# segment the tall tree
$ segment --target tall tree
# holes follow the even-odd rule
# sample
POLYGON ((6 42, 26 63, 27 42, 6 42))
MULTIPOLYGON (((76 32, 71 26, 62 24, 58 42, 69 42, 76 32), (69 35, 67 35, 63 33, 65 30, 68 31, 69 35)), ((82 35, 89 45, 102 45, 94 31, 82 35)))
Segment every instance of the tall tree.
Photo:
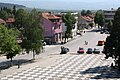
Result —
POLYGON ((0 18, 4 20, 7 20, 8 16, 8 13, 6 11, 2 10, 1 12, 0 10, 0 18))
POLYGON ((67 27, 67 29, 65 33, 65 40, 70 37, 72 37, 72 31, 73 27, 76 22, 76 20, 74 16, 75 15, 72 15, 69 11, 67 14, 63 15, 62 19, 65 24, 67 27))
POLYGON ((99 16, 98 25, 101 26, 102 29, 105 23, 105 17, 103 13, 100 13, 99 16))
POLYGON ((84 10, 82 10, 81 13, 82 16, 85 16, 86 15, 86 11, 84 10))
POLYGON ((14 4, 13 9, 13 14, 15 17, 16 11, 16 6, 14 4))
POLYGON ((93 13, 89 10, 87 10, 86 13, 87 16, 91 15, 93 13))
POLYGON ((119 7, 115 14, 113 24, 113 29, 112 27, 110 35, 106 40, 106 42, 104 48, 104 52, 106 56, 106 58, 111 57, 113 58, 115 62, 115 66, 120 70, 120 9, 119 7))
POLYGON ((15 18, 16 22, 15 20, 15 25, 18 29, 23 28, 26 21, 26 19, 28 16, 28 12, 27 12, 23 9, 18 9, 16 12, 15 16, 17 16, 15 18))
POLYGON ((39 54, 42 48, 42 46, 43 32, 41 22, 41 16, 37 11, 36 9, 33 9, 30 13, 27 19, 26 24, 24 27, 24 35, 23 33, 24 37, 23 44, 22 44, 24 48, 25 48, 28 53, 30 52, 28 51, 32 51, 33 53, 33 59, 35 59, 35 54, 39 54))
POLYGON ((99 17, 99 13, 97 12, 96 11, 94 19, 95 25, 98 24, 99 17))
POLYGON ((12 29, 7 29, 5 26, 1 25, 0 25, 0 40, 1 44, 0 42, 0 48, 1 54, 5 54, 7 58, 7 59, 11 59, 11 63, 12 62, 12 58, 15 56, 17 56, 15 55, 20 53, 20 47, 17 42, 16 39, 17 36, 19 36, 15 33, 17 32, 12 29))
POLYGON ((107 26, 109 31, 111 31, 113 27, 113 22, 110 20, 107 26))

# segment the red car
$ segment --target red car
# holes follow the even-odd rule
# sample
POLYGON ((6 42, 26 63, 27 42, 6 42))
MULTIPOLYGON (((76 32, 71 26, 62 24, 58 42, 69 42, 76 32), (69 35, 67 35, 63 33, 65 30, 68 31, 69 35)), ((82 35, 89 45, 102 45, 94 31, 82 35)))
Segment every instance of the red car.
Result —
POLYGON ((82 48, 78 48, 80 49, 76 52, 79 53, 84 53, 84 49, 82 48))
POLYGON ((98 41, 98 46, 100 46, 104 45, 104 41, 98 41))

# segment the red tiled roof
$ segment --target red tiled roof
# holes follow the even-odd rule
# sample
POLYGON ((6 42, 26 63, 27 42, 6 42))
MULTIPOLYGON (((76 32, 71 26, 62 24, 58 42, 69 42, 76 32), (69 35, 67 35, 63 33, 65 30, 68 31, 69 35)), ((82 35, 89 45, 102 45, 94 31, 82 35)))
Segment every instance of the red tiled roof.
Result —
POLYGON ((91 17, 87 16, 83 16, 81 17, 87 21, 93 21, 93 19, 91 17))
POLYGON ((6 24, 6 22, 2 19, 0 19, 0 24, 3 24, 1 23, 6 24))
POLYGON ((7 23, 11 23, 15 22, 15 19, 13 18, 8 18, 6 21, 7 23))
POLYGON ((47 19, 60 19, 62 17, 58 17, 52 14, 48 13, 42 13, 42 16, 47 19))

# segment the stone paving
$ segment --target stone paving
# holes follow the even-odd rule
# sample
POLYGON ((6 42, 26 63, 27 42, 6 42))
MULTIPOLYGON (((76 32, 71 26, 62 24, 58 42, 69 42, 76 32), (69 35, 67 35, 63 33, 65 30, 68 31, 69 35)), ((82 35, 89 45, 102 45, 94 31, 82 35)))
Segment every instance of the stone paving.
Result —
POLYGON ((48 67, 42 67, 38 66, 27 70, 25 70, 11 74, 12 75, 8 75, 4 77, 0 78, 0 80, 92 80, 90 79, 94 80, 99 79, 103 80, 103 79, 107 80, 107 79, 111 80, 115 79, 113 80, 119 80, 119 75, 115 74, 115 72, 111 72, 110 70, 111 70, 109 66, 111 63, 112 62, 111 59, 106 60, 104 59, 104 55, 100 54, 83 54, 81 55, 74 55, 64 56, 57 60, 56 64, 53 65, 48 67))

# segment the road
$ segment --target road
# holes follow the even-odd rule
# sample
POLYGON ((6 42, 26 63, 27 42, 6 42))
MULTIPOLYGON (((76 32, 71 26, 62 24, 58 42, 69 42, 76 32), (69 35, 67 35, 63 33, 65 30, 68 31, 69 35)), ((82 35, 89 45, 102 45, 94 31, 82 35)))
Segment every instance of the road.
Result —
MULTIPOLYGON (((106 60, 104 59, 105 55, 101 53, 102 54, 85 54, 77 55, 77 51, 79 47, 83 47, 86 51, 88 47, 95 48, 99 48, 102 52, 103 46, 96 46, 99 39, 100 40, 105 40, 105 39, 107 36, 107 34, 102 34, 94 32, 94 30, 91 31, 87 31, 82 37, 79 37, 63 45, 46 46, 46 51, 37 56, 38 57, 40 56, 45 57, 45 61, 48 58, 47 55, 52 55, 48 57, 54 58, 51 61, 49 58, 49 60, 45 62, 44 60, 40 61, 36 61, 39 62, 32 65, 32 62, 30 66, 26 66, 27 68, 20 71, 17 71, 17 69, 10 70, 10 71, 12 70, 12 72, 8 73, 6 70, 7 74, 6 72, 7 75, 5 76, 0 78, 0 80, 40 80, 38 79, 45 80, 87 80, 92 79, 96 80, 97 79, 101 79, 103 80, 107 78, 107 80, 111 79, 116 77, 116 79, 120 80, 117 78, 118 76, 115 71, 111 71, 110 64, 112 63, 112 59, 108 59, 106 60), (60 47, 62 46, 67 47, 71 50, 70 51, 68 54, 62 55, 53 56, 53 54, 55 55, 60 53, 60 47), (54 59, 56 63, 50 66, 41 67, 40 62, 43 62, 47 64, 51 64, 54 63, 53 61, 54 59), (88 45, 84 45, 84 42, 87 41, 89 42, 88 45), (59 56, 59 58, 55 60, 55 58, 55 57, 59 56), (74 55, 71 55, 71 53, 74 54, 76 55, 74 55), (12 73, 13 71, 13 74, 9 74, 12 73)), ((31 57, 29 53, 28 55, 24 55, 17 57, 16 58, 16 59, 21 58, 25 58, 27 59, 31 57)), ((23 66, 24 69, 26 67, 24 66, 23 66)))
MULTIPOLYGON (((42 56, 44 56, 44 57, 51 54, 60 54, 60 52, 61 46, 63 46, 69 48, 70 52, 69 50, 69 53, 77 53, 77 51, 79 47, 83 47, 85 50, 86 52, 87 48, 99 48, 101 52, 103 48, 103 46, 96 46, 99 39, 100 40, 105 40, 107 36, 107 34, 101 34, 95 31, 95 29, 93 30, 89 30, 85 32, 87 33, 83 33, 83 36, 79 36, 79 37, 71 41, 70 41, 63 45, 51 45, 49 46, 50 45, 45 46, 45 52, 41 53, 42 54, 35 56, 38 58, 42 56), (85 45, 85 41, 89 42, 88 43, 88 45, 85 45)), ((21 59, 31 59, 32 58, 32 54, 27 54, 23 55, 19 55, 14 57, 14 60, 21 59)), ((9 61, 5 58, 7 57, 0 57, 0 62, 7 61, 9 61)))
POLYGON ((85 50, 85 51, 89 48, 99 48, 101 52, 103 50, 103 46, 97 46, 97 42, 100 40, 105 40, 108 35, 109 34, 99 34, 101 33, 94 31, 96 30, 91 30, 89 31, 88 31, 84 34, 83 32, 83 36, 81 36, 63 45, 60 45, 46 49, 46 50, 47 51, 40 55, 53 54, 59 54, 60 52, 60 47, 63 46, 69 48, 70 52, 68 53, 76 53, 79 47, 83 47, 85 50), (85 45, 85 41, 89 42, 88 43, 88 45, 85 45))

